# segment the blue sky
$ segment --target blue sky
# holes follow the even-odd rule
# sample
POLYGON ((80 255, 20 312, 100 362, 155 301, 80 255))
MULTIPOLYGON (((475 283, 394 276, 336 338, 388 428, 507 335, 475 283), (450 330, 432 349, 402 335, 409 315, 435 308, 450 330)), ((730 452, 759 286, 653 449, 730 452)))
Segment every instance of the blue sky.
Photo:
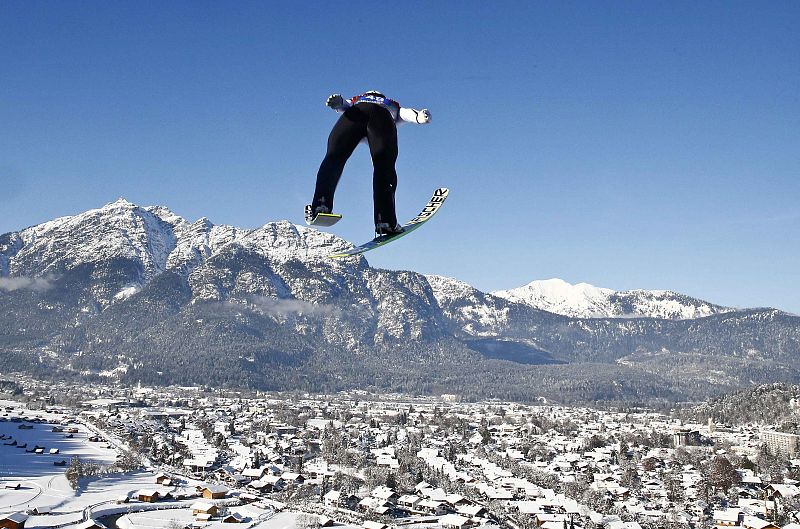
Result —
MULTIPOLYGON (((732 306, 774 306, 800 314, 800 2, 404 2, 400 3, 324 2, 48 2, 0 1, 0 233, 102 205, 121 196, 141 205, 163 204, 190 220, 207 215, 213 222, 249 227, 284 218, 300 224, 335 115, 323 105, 330 92, 350 95, 375 87, 408 106, 431 109, 433 124, 400 129, 398 211, 401 219, 413 216, 435 187, 449 186, 452 195, 435 220, 411 236, 368 255, 372 265, 458 277, 487 292, 550 277, 614 288, 671 289, 732 306)), ((337 209, 346 217, 333 231, 359 243, 371 237, 371 164, 363 146, 349 162, 337 192, 337 209)))

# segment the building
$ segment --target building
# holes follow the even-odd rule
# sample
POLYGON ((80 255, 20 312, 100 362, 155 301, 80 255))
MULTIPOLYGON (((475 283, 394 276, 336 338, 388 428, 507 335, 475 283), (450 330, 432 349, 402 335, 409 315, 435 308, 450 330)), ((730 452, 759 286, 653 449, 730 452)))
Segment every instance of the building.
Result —
POLYGON ((423 499, 416 495, 403 495, 397 501, 398 506, 408 510, 416 510, 418 503, 423 499))
POLYGON ((218 508, 215 504, 206 502, 199 501, 194 503, 190 506, 193 515, 203 514, 207 514, 213 517, 218 513, 218 508))
POLYGON ((430 499, 422 499, 417 505, 417 509, 422 512, 432 515, 437 516, 441 516, 447 513, 447 509, 444 502, 430 499))
POLYGON ((0 515, 0 529, 24 529, 25 523, 28 519, 28 515, 22 512, 19 512, 8 515, 0 515))
POLYGON ((137 492, 137 497, 139 501, 144 502, 150 503, 158 501, 160 498, 160 494, 157 490, 151 489, 142 489, 137 492))
POLYGON ((747 515, 743 517, 742 523, 742 527, 746 529, 780 529, 780 527, 759 517, 747 515))
POLYGON ((772 454, 779 455, 792 456, 797 453, 800 436, 795 434, 772 431, 761 431, 761 439, 765 444, 768 451, 772 454))
POLYGON ((686 428, 681 428, 673 431, 673 443, 674 447, 689 446, 696 446, 700 444, 701 439, 699 431, 686 428))
POLYGON ((448 514, 441 517, 439 521, 440 525, 446 529, 464 529, 472 525, 476 525, 467 517, 461 516, 457 514, 448 514))
POLYGON ((200 491, 204 499, 220 499, 225 497, 229 491, 227 487, 219 485, 207 485, 209 486, 202 487, 200 491))
POLYGON ((479 504, 474 504, 472 505, 465 505, 461 506, 457 509, 457 513, 463 516, 470 518, 475 518, 486 517, 488 513, 487 509, 483 506, 479 504))
POLYGON ((723 527, 728 527, 739 526, 743 515, 741 509, 725 509, 721 510, 715 510, 713 514, 713 521, 716 526, 723 527))

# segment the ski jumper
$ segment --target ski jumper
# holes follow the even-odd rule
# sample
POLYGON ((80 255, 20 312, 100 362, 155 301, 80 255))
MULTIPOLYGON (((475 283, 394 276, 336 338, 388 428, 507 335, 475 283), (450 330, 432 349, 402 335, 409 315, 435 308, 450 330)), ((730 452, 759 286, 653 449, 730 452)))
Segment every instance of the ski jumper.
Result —
POLYGON ((427 112, 401 107, 398 103, 380 94, 367 93, 355 97, 334 109, 342 113, 329 135, 326 154, 318 171, 312 209, 323 207, 332 213, 334 193, 346 163, 358 144, 364 140, 368 142, 374 169, 373 180, 374 218, 376 224, 387 223, 391 226, 397 225, 394 197, 397 185, 397 176, 395 165, 398 155, 397 132, 396 123, 401 122, 427 123, 430 118, 427 112))

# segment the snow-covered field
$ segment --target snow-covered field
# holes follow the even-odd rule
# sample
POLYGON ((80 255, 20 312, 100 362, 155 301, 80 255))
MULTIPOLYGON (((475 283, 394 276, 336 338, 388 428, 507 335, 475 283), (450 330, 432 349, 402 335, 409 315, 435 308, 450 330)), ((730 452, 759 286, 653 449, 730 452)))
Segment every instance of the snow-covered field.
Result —
POLYGON ((26 410, 17 403, 0 400, 0 438, 0 474, 0 513, 8 513, 38 509, 50 510, 49 514, 32 516, 26 524, 26 528, 50 527, 54 525, 82 519, 84 508, 113 500, 132 491, 148 486, 153 486, 153 475, 145 472, 113 475, 84 481, 78 491, 73 491, 63 473, 66 467, 53 465, 63 460, 68 465, 72 457, 77 456, 84 461, 93 461, 103 465, 109 465, 115 461, 117 454, 115 450, 108 448, 105 442, 93 442, 88 440, 92 434, 82 425, 72 422, 64 424, 66 417, 60 414, 26 410), (44 448, 44 453, 38 454, 26 451, 38 446, 44 448), (70 427, 78 430, 70 439, 70 427), (11 446, 12 440, 25 447, 11 446), (53 431, 54 427, 63 428, 62 432, 53 431), (37 418, 47 422, 30 422, 37 418), (57 449, 59 453, 51 454, 52 449, 57 449), (19 418, 22 422, 14 422, 14 418, 19 418), (27 429, 20 429, 20 425, 24 425, 27 429))

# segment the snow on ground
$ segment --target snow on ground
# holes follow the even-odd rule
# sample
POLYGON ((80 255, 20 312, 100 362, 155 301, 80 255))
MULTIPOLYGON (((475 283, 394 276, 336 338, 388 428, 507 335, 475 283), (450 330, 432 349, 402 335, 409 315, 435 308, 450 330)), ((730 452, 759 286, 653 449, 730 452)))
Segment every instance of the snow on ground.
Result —
POLYGON ((114 299, 118 301, 126 299, 130 297, 140 291, 142 289, 137 285, 132 285, 121 289, 118 293, 114 295, 114 299))
POLYGON ((177 522, 182 527, 195 520, 191 510, 187 509, 172 509, 170 510, 162 510, 134 513, 128 514, 121 517, 117 520, 117 527, 124 529, 130 528, 145 529, 156 529, 167 528, 177 522))
POLYGON ((296 529, 296 520, 298 513, 285 511, 276 514, 271 518, 256 525, 253 527, 260 529, 296 529))
POLYGON ((115 499, 120 496, 147 486, 154 486, 153 474, 143 472, 120 475, 110 475, 92 480, 84 480, 78 492, 72 490, 64 474, 65 467, 55 466, 54 462, 65 461, 68 465, 72 457, 77 456, 82 460, 108 465, 116 461, 116 450, 106 448, 106 442, 92 442, 87 439, 92 435, 83 425, 66 420, 63 414, 28 410, 13 402, 0 401, 0 437, 6 437, 0 440, 0 513, 9 513, 37 508, 50 508, 51 514, 31 517, 25 525, 30 529, 49 527, 61 523, 80 520, 86 507, 115 499), (36 446, 44 447, 44 454, 26 452, 36 446), (12 441, 27 445, 24 449, 8 444, 12 441), (37 418, 46 421, 37 423, 28 421, 37 418), (54 432, 53 427, 63 428, 64 432, 54 432), (77 432, 70 435, 69 428, 77 428, 77 432), (51 454, 50 449, 58 449, 58 454, 51 454), (22 424, 27 429, 19 429, 22 424))
MULTIPOLYGON (((165 529, 174 521, 187 524, 195 520, 190 509, 179 509, 134 513, 128 514, 120 518, 117 522, 118 527, 125 529, 165 529)), ((278 513, 274 513, 260 509, 252 505, 229 508, 230 513, 240 513, 248 523, 245 527, 250 527, 254 529, 297 529, 296 520, 299 513, 286 511, 278 513)), ((233 523, 223 523, 219 521, 212 521, 207 525, 203 524, 204 529, 242 528, 243 524, 233 523)), ((336 529, 361 529, 357 526, 336 524, 336 529)))

